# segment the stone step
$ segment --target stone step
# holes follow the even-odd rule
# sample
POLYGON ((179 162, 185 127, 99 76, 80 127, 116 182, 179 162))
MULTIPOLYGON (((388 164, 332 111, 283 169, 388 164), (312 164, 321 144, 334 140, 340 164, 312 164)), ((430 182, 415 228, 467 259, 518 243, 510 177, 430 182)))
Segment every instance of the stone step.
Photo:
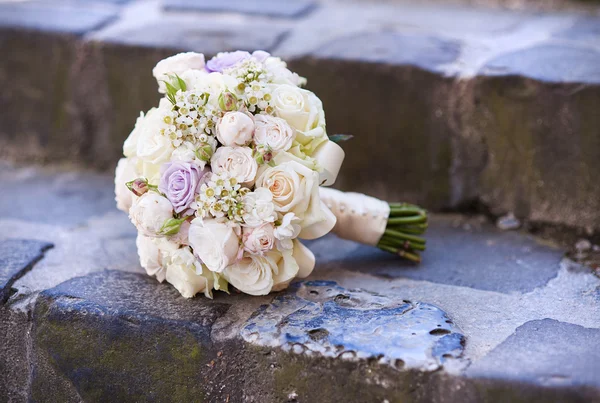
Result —
POLYGON ((19 196, 12 204, 0 198, 0 250, 5 251, 0 258, 0 295, 9 297, 0 303, 0 392, 1 401, 134 401, 363 402, 500 402, 513 401, 600 402, 600 280, 586 268, 564 257, 565 250, 551 240, 538 238, 524 232, 499 230, 484 218, 452 214, 433 215, 423 264, 416 266, 374 249, 330 236, 307 243, 317 258, 317 267, 308 279, 294 284, 289 290, 264 297, 217 293, 212 301, 202 296, 185 300, 172 287, 147 276, 137 262, 134 228, 125 214, 114 209, 111 174, 56 168, 0 167, 0 185, 5 193, 19 196))
POLYGON ((325 101, 329 133, 353 133, 356 138, 344 145, 348 156, 337 185, 343 189, 367 192, 376 196, 419 203, 435 211, 454 209, 480 202, 495 216, 511 211, 521 218, 588 229, 590 233, 600 228, 600 188, 596 186, 600 163, 600 119, 596 109, 600 101, 600 18, 594 6, 588 14, 576 12, 548 13, 515 12, 438 4, 346 4, 307 1, 261 2, 264 16, 242 7, 237 13, 213 0, 191 2, 103 1, 0 3, 0 49, 4 56, 0 65, 1 102, 0 131, 0 156, 14 160, 46 162, 67 161, 110 171, 121 154, 121 145, 139 113, 155 105, 158 98, 151 68, 162 58, 180 50, 196 50, 211 55, 220 50, 264 48, 286 58, 292 68, 308 78, 310 87, 325 101))

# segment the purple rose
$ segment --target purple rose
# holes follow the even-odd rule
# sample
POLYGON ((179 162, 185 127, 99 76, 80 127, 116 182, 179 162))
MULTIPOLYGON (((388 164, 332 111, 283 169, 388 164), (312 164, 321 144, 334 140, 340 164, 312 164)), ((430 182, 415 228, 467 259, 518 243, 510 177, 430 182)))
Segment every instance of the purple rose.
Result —
POLYGON ((164 193, 173 206, 175 212, 180 213, 188 210, 192 202, 194 202, 200 182, 203 177, 209 170, 208 168, 200 169, 200 167, 194 164, 185 162, 171 162, 163 165, 161 171, 161 180, 158 188, 160 192, 164 193))
POLYGON ((205 67, 208 72, 221 72, 226 69, 235 65, 238 63, 251 57, 249 53, 245 51, 238 51, 232 52, 226 52, 214 57, 206 63, 205 67))

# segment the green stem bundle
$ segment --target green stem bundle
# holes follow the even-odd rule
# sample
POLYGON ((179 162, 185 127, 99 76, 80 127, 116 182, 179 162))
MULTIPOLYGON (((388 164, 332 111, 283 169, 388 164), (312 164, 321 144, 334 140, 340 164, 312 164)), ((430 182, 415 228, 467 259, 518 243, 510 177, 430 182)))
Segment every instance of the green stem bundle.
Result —
POLYGON ((418 251, 424 251, 426 247, 426 240, 421 235, 425 232, 428 226, 427 219, 427 211, 415 205, 404 203, 390 203, 390 213, 385 231, 377 246, 381 249, 388 252, 393 253, 417 263, 422 261, 418 251))

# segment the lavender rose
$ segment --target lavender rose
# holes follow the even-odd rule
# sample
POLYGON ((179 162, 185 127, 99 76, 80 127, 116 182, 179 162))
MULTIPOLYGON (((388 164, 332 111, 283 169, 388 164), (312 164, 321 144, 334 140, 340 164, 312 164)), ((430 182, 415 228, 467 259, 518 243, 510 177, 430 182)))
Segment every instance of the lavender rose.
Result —
POLYGON ((237 50, 239 51, 220 53, 214 57, 206 63, 205 67, 208 72, 220 72, 237 64, 238 63, 251 57, 249 53, 245 51, 241 51, 237 50))
POLYGON ((159 191, 165 194, 167 198, 172 204, 175 212, 180 213, 184 212, 190 208, 190 204, 194 202, 201 180, 205 174, 209 172, 209 168, 200 169, 200 167, 192 163, 178 161, 164 164, 161 170, 161 180, 158 187, 159 191))

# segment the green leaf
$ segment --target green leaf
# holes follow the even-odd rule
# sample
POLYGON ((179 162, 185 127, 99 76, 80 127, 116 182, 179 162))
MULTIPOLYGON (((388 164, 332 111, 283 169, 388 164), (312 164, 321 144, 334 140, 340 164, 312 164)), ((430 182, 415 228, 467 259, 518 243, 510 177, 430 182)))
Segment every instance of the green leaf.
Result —
POLYGON ((178 219, 175 218, 167 219, 161 228, 162 229, 158 232, 162 235, 174 235, 178 233, 183 222, 186 221, 187 217, 186 217, 178 219))
POLYGON ((333 142, 338 143, 352 139, 354 137, 353 135, 343 134, 335 134, 330 136, 329 135, 329 140, 333 142))
POLYGON ((181 89, 181 91, 185 91, 187 90, 187 86, 184 80, 180 78, 176 73, 175 75, 178 85, 179 89, 181 89))

